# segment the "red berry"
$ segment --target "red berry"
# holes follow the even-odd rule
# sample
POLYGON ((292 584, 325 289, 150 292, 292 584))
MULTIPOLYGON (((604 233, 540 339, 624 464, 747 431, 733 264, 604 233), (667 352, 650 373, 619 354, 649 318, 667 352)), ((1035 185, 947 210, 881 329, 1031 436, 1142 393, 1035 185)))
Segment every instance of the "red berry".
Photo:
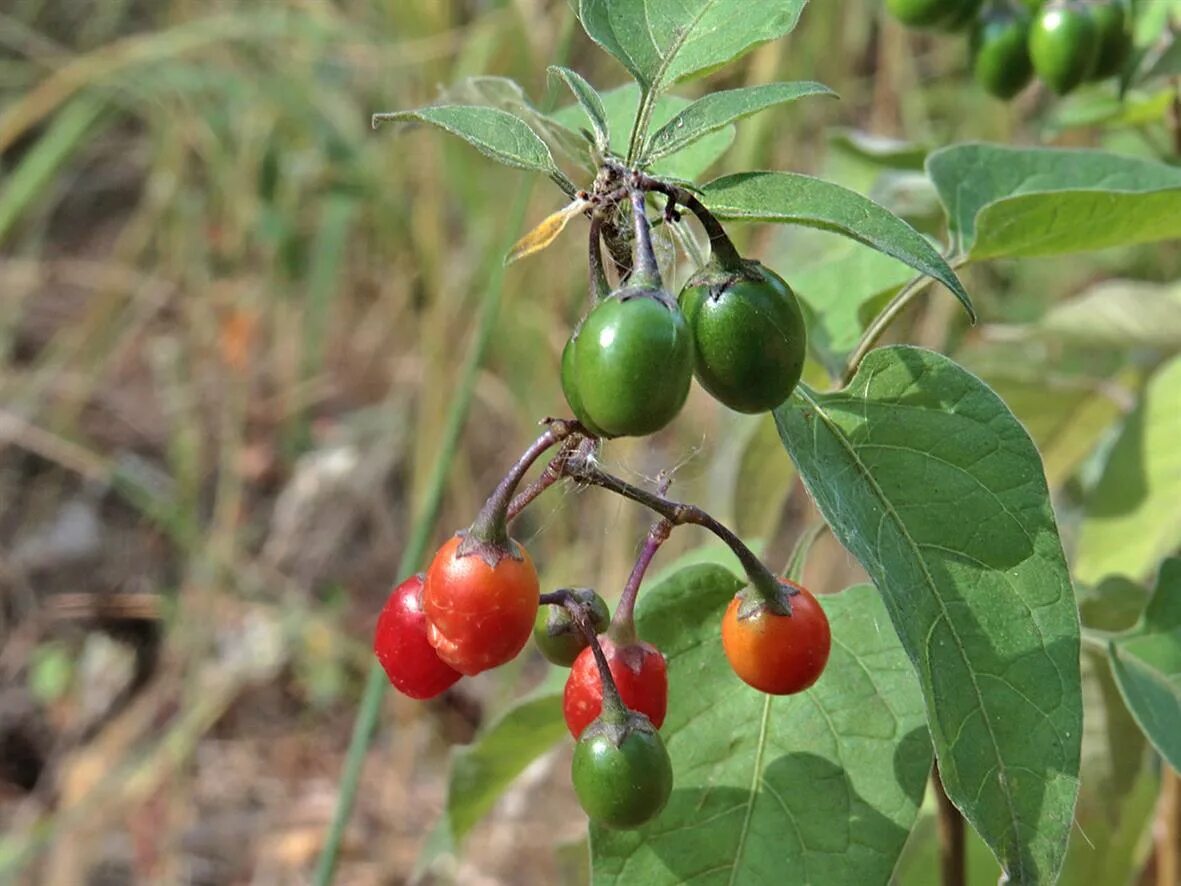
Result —
POLYGON ((374 652, 395 689, 414 699, 423 700, 437 696, 461 678, 461 674, 441 660, 427 638, 427 624, 422 605, 423 576, 415 575, 397 586, 391 593, 378 619, 374 642, 374 652))
MULTIPOLYGON (((653 645, 641 642, 635 645, 619 648, 605 635, 600 635, 599 640, 610 671, 624 703, 628 708, 646 715, 657 729, 663 724, 667 710, 668 684, 665 658, 653 645)), ((602 704, 602 685, 593 650, 589 647, 581 652, 573 665, 565 686, 563 707, 566 723, 572 735, 577 739, 586 727, 600 715, 602 704)))
POLYGON ((473 544, 471 552, 464 552, 466 536, 456 535, 441 546, 427 570, 423 593, 423 606, 428 622, 427 638, 443 660, 461 673, 471 676, 510 661, 520 652, 531 636, 539 604, 539 583, 536 570, 524 547, 511 541, 512 552, 501 552, 473 544))
POLYGON ((814 596, 803 588, 785 581, 800 592, 790 598, 792 616, 777 615, 765 607, 755 607, 751 613, 742 613, 744 599, 739 595, 732 600, 722 620, 722 641, 725 653, 735 673, 750 686, 768 694, 783 695, 800 692, 814 684, 824 670, 831 649, 831 632, 826 614, 814 596))

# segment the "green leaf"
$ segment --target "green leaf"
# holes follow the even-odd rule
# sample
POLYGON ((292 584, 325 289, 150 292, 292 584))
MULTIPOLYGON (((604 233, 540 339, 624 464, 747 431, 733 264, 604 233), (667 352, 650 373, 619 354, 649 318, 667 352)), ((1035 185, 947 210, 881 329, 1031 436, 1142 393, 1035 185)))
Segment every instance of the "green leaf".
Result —
POLYGON ((558 743, 566 733, 562 710, 562 690, 560 685, 555 688, 545 688, 513 705, 485 730, 473 744, 459 748, 453 752, 445 815, 452 843, 458 846, 474 826, 488 812, 510 784, 531 763, 558 743))
POLYGON ((722 177, 703 186, 704 202, 719 218, 799 224, 839 233, 884 253, 941 282, 957 297, 974 320, 975 314, 969 297, 952 269, 930 242, 904 221, 864 196, 835 184, 805 175, 783 172, 747 172, 722 177))
POLYGON ((627 68, 646 93, 660 93, 667 85, 715 68, 740 56, 759 44, 785 35, 795 27, 806 0, 777 0, 772 4, 755 5, 743 0, 579 0, 579 17, 586 33, 627 68))
POLYGON ((1169 558, 1162 564, 1156 588, 1137 627, 1109 643, 1109 661, 1118 686, 1130 710, 1151 743, 1175 770, 1181 770, 1181 559, 1169 558))
POLYGON ((1112 383, 1105 380, 1081 379, 1047 373, 1018 373, 1011 367, 1006 370, 983 371, 979 373, 1027 429, 1041 453, 1047 484, 1055 490, 1072 477, 1122 414, 1121 405, 1108 393, 1112 383))
POLYGON ((975 259, 1009 256, 1032 256, 1068 253, 1181 237, 1181 169, 1134 157, 1089 150, 1016 148, 984 144, 963 144, 937 151, 928 157, 927 170, 948 212, 950 228, 958 239, 959 250, 975 259))
POLYGON ((1078 785, 1081 721, 1078 615, 1038 454, 1023 427, 986 385, 943 355, 917 348, 893 347, 870 351, 847 389, 823 395, 802 387, 775 415, 785 444, 813 498, 839 540, 859 560, 882 593, 892 621, 919 676, 944 786, 952 799, 992 849, 1013 883, 1053 882, 1065 852, 1078 785))
POLYGON ((831 623, 834 644, 826 672, 812 689, 793 697, 770 697, 745 686, 730 670, 718 639, 718 622, 741 581, 718 567, 693 567, 644 593, 637 613, 639 634, 664 650, 669 662, 670 692, 668 717, 662 729, 677 780, 668 806, 655 821, 636 833, 591 828, 594 884, 682 884, 887 882, 915 818, 932 760, 919 694, 898 639, 888 627, 881 599, 872 587, 860 586, 821 599, 831 623))
MULTIPOLYGON (((666 157, 653 164, 654 172, 667 177, 689 181, 694 180, 729 148, 735 136, 735 128, 730 125, 713 132, 675 154, 666 157)), ((603 93, 601 97, 609 130, 612 135, 611 151, 622 157, 628 148, 628 134, 635 118, 640 97, 639 88, 633 83, 603 93)), ((665 95, 656 102, 652 114, 653 123, 659 126, 669 121, 690 104, 689 100, 676 95, 665 95)), ((580 106, 575 104, 563 108, 552 115, 555 121, 567 127, 576 128, 583 116, 580 106)))
POLYGON ((589 154, 585 138, 576 130, 558 124, 534 105, 520 84, 510 78, 484 75, 477 75, 464 78, 443 92, 438 104, 451 105, 473 105, 495 107, 521 119, 553 149, 557 149, 562 155, 576 162, 589 163, 589 154))
POLYGON ((440 105, 412 110, 377 114, 373 115, 373 126, 385 121, 400 122, 419 121, 432 124, 460 137, 489 157, 511 167, 544 172, 568 194, 572 196, 576 188, 556 166, 549 149, 543 140, 520 118, 498 108, 464 105, 440 105))
POLYGON ((1176 548, 1181 539, 1181 445, 1181 411, 1177 392, 1181 390, 1181 357, 1177 357, 1156 372, 1147 385, 1141 401, 1128 420, 1109 455, 1100 480, 1087 497, 1075 564, 1075 576, 1084 583, 1095 583, 1107 575, 1117 573, 1144 579, 1162 557, 1176 548))
POLYGON ((1181 284, 1169 286, 1130 280, 1110 280, 1092 287, 1076 297, 1054 304, 1037 326, 1038 332, 1069 343, 1085 346, 1117 348, 1154 348, 1170 352, 1181 350, 1181 284))
POLYGON ((734 122, 776 105, 794 101, 805 96, 822 95, 837 96, 832 90, 820 83, 806 81, 800 82, 767 84, 711 93, 693 102, 653 134, 646 149, 641 155, 642 159, 653 160, 675 153, 706 135, 734 122))
POLYGON ((601 152, 607 150, 610 144, 610 132, 606 112, 599 94, 581 75, 571 69, 560 66, 550 66, 548 70, 550 74, 560 77, 573 94, 586 116, 591 126, 596 145, 601 152))

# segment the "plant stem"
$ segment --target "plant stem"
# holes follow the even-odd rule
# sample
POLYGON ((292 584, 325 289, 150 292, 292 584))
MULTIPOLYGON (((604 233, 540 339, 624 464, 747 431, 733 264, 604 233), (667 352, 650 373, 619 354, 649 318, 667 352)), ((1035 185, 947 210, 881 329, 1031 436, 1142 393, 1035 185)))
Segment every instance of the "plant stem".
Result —
POLYGON ((504 477, 479 511, 469 531, 469 535, 479 541, 506 547, 510 544, 507 529, 508 515, 514 493, 524 475, 531 467, 538 457, 558 442, 567 438, 581 428, 576 423, 553 419, 547 428, 525 451, 504 477))
MULTIPOLYGON (((505 228, 505 238, 492 254, 487 282, 484 287, 479 324, 474 341, 463 366, 446 421, 438 456, 432 466, 426 496, 399 565, 399 575, 410 575, 421 564, 440 508, 445 484, 472 401, 476 377, 494 330, 503 291, 504 267, 501 258, 511 246, 523 225, 532 187, 531 181, 519 189, 505 228)), ((375 729, 381 700, 387 681, 381 664, 375 659, 370 666, 341 775, 337 804, 313 876, 313 886, 329 886, 333 879, 339 848, 353 807, 366 753, 375 729)), ((567 8, 558 39, 558 64, 568 56, 574 32, 575 15, 567 8)), ((551 105, 556 92, 552 87, 546 105, 551 105)))
MULTIPOLYGON (((866 354, 875 347, 878 341, 906 307, 934 281, 934 277, 918 276, 905 285, 877 316, 863 334, 856 348, 850 357, 842 379, 842 385, 847 386, 855 374, 866 354)), ((959 257, 949 264, 954 271, 968 262, 967 257, 959 257)))
POLYGON ((597 665, 603 690, 601 716, 605 715, 609 719, 622 720, 627 717, 628 709, 621 697, 602 648, 594 629, 586 613, 585 607, 572 596, 568 595, 563 602, 572 619, 587 640, 597 665))
POLYGON ((938 810, 938 826, 941 882, 942 886, 966 886, 965 828, 964 821, 959 811, 951 802, 945 791, 936 764, 932 771, 932 782, 935 792, 938 810))
POLYGON ((1181 881, 1181 777, 1167 762, 1163 762, 1160 795, 1154 828, 1156 841, 1156 886, 1174 886, 1181 881))
POLYGON ((602 260, 601 245, 603 218, 596 209, 592 209, 590 226, 588 256, 589 262, 589 288, 592 305, 606 298, 610 292, 610 284, 605 272, 602 260))
POLYGON ((790 615, 790 600, 776 577, 736 534, 705 511, 697 506, 671 501, 662 496, 635 486, 601 469, 586 458, 570 458, 565 461, 564 474, 579 482, 598 486, 642 504, 663 517, 672 525, 694 524, 706 528, 728 545, 740 562, 756 592, 776 611, 783 610, 783 614, 790 615))
POLYGON ((650 564, 656 553, 664 542, 669 538, 673 525, 667 518, 663 517, 652 524, 639 554, 623 590, 609 629, 608 634, 617 647, 634 645, 638 639, 635 629, 634 618, 634 610, 639 588, 650 564))
MULTIPOLYGON (((643 174, 637 174, 638 186, 644 190, 657 192, 665 195, 672 201, 690 210, 703 226, 709 239, 712 254, 723 269, 730 271, 740 271, 744 264, 742 257, 718 220, 693 193, 684 188, 670 184, 643 174)), ((666 207, 666 214, 674 207, 666 207)))
POLYGON ((630 285, 652 289, 662 288, 659 269, 652 244, 650 228, 646 213, 644 191, 635 188, 630 193, 635 231, 635 242, 632 274, 629 280, 630 285))
POLYGON ((567 439, 558 453, 547 464, 538 477, 514 496, 507 509, 506 520, 511 523, 528 505, 562 477, 562 464, 575 451, 584 446, 594 447, 594 443, 591 438, 579 435, 567 439))

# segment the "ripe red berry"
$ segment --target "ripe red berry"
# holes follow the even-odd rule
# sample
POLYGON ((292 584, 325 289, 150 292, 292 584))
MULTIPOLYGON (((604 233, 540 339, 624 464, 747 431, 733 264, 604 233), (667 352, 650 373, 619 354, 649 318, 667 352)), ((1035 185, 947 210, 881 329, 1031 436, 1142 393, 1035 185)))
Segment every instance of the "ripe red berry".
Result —
MULTIPOLYGON (((606 635, 600 635, 599 641, 623 702, 630 709, 645 714, 657 729, 663 724, 667 710, 668 686, 666 663, 663 655, 651 644, 641 642, 636 645, 618 648, 606 635)), ((602 706, 602 685, 592 649, 588 647, 581 652, 573 665, 565 686, 563 708, 566 723, 572 735, 577 739, 589 724, 599 717, 602 706)))
POLYGON ((424 700, 437 696, 461 678, 461 674, 441 660, 427 638, 427 623, 422 606, 423 577, 415 575, 398 585, 391 593, 378 619, 374 641, 374 651, 392 685, 399 691, 413 699, 424 700))
POLYGON ((807 589, 785 582, 800 591, 791 598, 792 616, 774 614, 764 605, 750 606, 740 594, 732 600, 722 620, 722 641, 725 653, 735 673, 750 686, 768 694, 783 695, 797 693, 814 684, 824 670, 831 649, 831 634, 827 616, 817 600, 807 589))
POLYGON ((522 650, 531 635, 539 604, 539 583, 536 570, 524 547, 510 541, 511 551, 496 551, 485 545, 468 545, 466 536, 456 535, 441 547, 427 570, 423 592, 423 606, 428 622, 427 637, 444 662, 469 677, 510 661, 522 650))

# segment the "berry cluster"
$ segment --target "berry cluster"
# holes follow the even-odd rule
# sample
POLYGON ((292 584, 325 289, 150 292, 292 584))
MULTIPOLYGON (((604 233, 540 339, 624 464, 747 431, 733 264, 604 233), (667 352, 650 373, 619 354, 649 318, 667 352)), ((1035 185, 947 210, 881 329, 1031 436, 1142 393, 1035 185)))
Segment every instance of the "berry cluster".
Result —
POLYGON ((798 384, 804 358, 806 325, 789 285, 761 265, 741 258, 719 223, 689 191, 605 160, 592 192, 578 195, 590 223, 591 308, 571 336, 562 356, 562 386, 576 420, 546 420, 547 429, 508 472, 469 527, 443 544, 425 572, 395 588, 378 620, 374 649, 393 686, 413 699, 433 698, 461 679, 507 663, 521 652, 531 635, 545 659, 570 669, 562 703, 566 723, 577 743, 571 768, 574 788, 589 818, 612 828, 636 828, 660 813, 672 790, 672 766, 659 732, 667 712, 669 679, 664 654, 637 636, 633 609, 649 563, 675 526, 690 523, 707 527, 731 547, 747 572, 748 583, 724 612, 720 631, 723 650, 737 676, 759 691, 779 695, 801 692, 820 678, 832 644, 826 615, 810 591, 772 574, 736 535, 700 508, 666 499, 667 480, 655 492, 632 485, 600 468, 598 456, 604 438, 651 433, 667 425, 683 407, 693 375, 718 400, 736 410, 754 412, 778 407, 798 384), (542 595, 536 570, 526 550, 509 536, 508 524, 546 488, 562 478, 601 487, 642 504, 658 514, 612 616, 604 600, 590 588, 564 588, 542 595), (676 300, 664 289, 651 241, 647 202, 652 194, 664 196, 663 220, 679 219, 678 204, 692 211, 710 235, 713 257, 692 276, 676 300), (536 480, 518 492, 519 484, 536 460, 554 445, 559 448, 536 480), (611 291, 600 252, 606 241, 621 282, 611 291))
POLYGON ((954 31, 970 29, 969 41, 974 76, 983 88, 1000 99, 1011 99, 1031 82, 1035 74, 1056 93, 1063 96, 1085 82, 1103 80, 1120 74, 1131 54, 1132 42, 1124 0, 988 0, 887 0, 887 6, 894 16, 909 26, 954 31))

